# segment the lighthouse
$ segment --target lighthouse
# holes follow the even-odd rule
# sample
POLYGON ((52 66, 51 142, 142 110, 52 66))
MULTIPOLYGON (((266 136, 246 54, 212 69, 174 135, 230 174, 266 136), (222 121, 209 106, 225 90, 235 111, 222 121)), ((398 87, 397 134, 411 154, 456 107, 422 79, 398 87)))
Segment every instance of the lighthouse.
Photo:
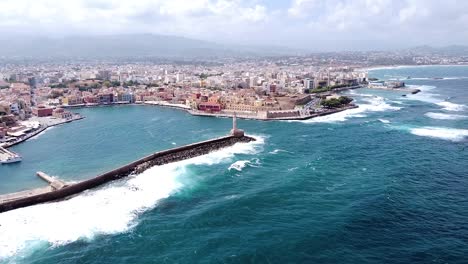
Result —
POLYGON ((244 131, 242 130, 237 128, 237 117, 236 112, 234 112, 233 119, 233 126, 230 132, 231 136, 238 137, 243 137, 244 135, 244 131))

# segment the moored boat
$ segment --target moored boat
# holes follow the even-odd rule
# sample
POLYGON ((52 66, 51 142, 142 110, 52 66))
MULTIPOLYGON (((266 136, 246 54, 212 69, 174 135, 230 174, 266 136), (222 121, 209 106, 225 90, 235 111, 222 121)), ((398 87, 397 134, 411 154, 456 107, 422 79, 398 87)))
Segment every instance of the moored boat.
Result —
POLYGON ((1 160, 0 163, 4 164, 13 163, 19 162, 22 161, 22 157, 18 155, 14 155, 16 156, 9 157, 5 160, 1 160))

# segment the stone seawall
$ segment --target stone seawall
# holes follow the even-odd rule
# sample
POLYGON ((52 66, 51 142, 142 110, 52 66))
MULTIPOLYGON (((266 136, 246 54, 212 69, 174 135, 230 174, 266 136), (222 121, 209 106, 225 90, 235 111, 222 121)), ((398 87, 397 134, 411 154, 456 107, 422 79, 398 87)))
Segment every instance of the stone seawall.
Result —
POLYGON ((201 142, 200 142, 155 153, 111 171, 102 174, 94 178, 64 187, 61 189, 45 193, 29 196, 19 197, 16 199, 0 203, 0 213, 15 209, 53 201, 65 198, 102 185, 106 183, 126 177, 130 175, 138 174, 152 167, 192 158, 206 154, 227 147, 231 146, 237 143, 254 141, 256 139, 246 136, 239 137, 229 136, 201 142))

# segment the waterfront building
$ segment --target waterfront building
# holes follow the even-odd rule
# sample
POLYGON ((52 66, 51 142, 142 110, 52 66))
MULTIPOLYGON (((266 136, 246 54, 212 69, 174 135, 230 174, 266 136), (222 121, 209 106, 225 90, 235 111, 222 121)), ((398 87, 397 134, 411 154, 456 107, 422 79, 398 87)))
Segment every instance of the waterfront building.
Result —
POLYGON ((70 119, 74 116, 73 115, 71 112, 64 110, 66 109, 60 108, 56 108, 53 112, 53 116, 57 118, 66 119, 70 119))
POLYGON ((33 109, 33 115, 38 116, 36 117, 41 117, 52 116, 53 112, 53 108, 48 108, 44 106, 39 106, 34 108, 33 109))
POLYGON ((305 79, 304 80, 304 88, 307 89, 315 89, 315 82, 314 78, 307 78, 305 79))
POLYGON ((114 99, 114 95, 111 93, 107 93, 109 94, 101 94, 97 95, 99 96, 98 100, 99 99, 98 103, 105 104, 109 104, 113 103, 114 99))
POLYGON ((218 112, 222 110, 221 104, 213 102, 204 102, 199 104, 198 105, 198 110, 202 111, 211 112, 218 112))

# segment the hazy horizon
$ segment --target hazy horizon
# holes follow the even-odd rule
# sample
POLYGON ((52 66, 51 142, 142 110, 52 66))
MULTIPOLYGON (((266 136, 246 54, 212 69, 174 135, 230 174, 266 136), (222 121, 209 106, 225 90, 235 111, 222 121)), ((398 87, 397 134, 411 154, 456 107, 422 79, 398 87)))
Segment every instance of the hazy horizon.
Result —
POLYGON ((257 0, 253 1, 237 0, 194 0, 190 1, 176 0, 170 1, 154 0, 117 1, 105 0, 73 0, 69 1, 45 0, 0 1, 0 32, 4 37, 13 36, 39 36, 59 38, 67 36, 97 36, 139 34, 155 34, 182 37, 227 45, 262 46, 282 47, 310 51, 355 51, 400 49, 423 45, 438 46, 463 45, 468 42, 468 1, 449 0, 444 2, 437 1, 403 0, 397 1, 381 0, 377 1, 363 0, 299 0, 275 1, 257 0))

